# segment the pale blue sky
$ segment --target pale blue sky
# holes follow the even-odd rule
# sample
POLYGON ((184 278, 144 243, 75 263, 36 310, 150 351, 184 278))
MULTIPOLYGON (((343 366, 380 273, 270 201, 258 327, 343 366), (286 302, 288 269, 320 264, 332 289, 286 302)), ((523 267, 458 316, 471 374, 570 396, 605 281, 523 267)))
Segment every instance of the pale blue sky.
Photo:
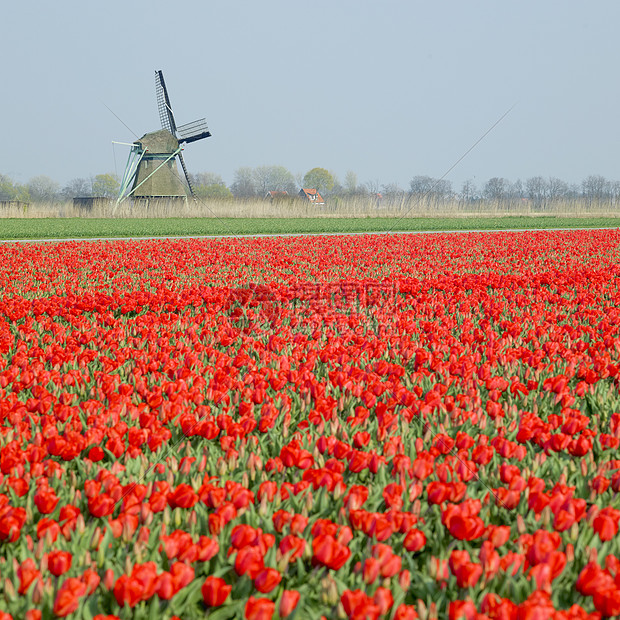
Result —
POLYGON ((620 4, 616 1, 411 1, 295 0, 147 2, 140 0, 96 2, 5 2, 1 11, 0 171, 21 182, 42 173, 60 182, 124 168, 127 147, 112 147, 112 140, 131 141, 135 138, 102 104, 109 106, 138 136, 159 128, 154 89, 154 69, 163 69, 178 124, 206 116, 214 137, 187 146, 185 157, 190 172, 216 171, 229 184, 237 167, 282 164, 297 175, 319 165, 334 171, 342 181, 347 170, 354 170, 360 182, 396 183, 405 188, 414 175, 441 176, 512 104, 518 105, 448 177, 457 190, 464 179, 473 178, 479 184, 494 176, 523 180, 534 175, 555 176, 575 184, 592 173, 620 180, 619 46, 620 4))

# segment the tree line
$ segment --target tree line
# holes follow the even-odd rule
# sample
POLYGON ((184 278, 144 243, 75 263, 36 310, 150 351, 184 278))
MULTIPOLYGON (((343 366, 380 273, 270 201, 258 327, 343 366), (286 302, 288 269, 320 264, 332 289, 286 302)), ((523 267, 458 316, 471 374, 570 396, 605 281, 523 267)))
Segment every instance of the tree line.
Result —
MULTIPOLYGON (((393 183, 383 184, 378 181, 359 182, 354 171, 348 171, 341 182, 335 174, 324 168, 313 168, 304 175, 295 175, 283 166, 239 167, 234 173, 232 183, 227 186, 220 174, 205 172, 189 175, 197 197, 203 199, 232 200, 262 199, 271 191, 284 192, 293 197, 302 187, 316 189, 326 198, 365 197, 388 203, 420 202, 430 206, 458 202, 462 204, 489 203, 504 206, 526 202, 534 207, 543 209, 550 204, 565 201, 579 201, 585 204, 620 204, 620 182, 609 180, 599 175, 590 175, 577 184, 570 184, 558 178, 537 176, 523 180, 511 181, 502 177, 493 177, 479 185, 472 179, 464 181, 457 190, 449 180, 420 175, 413 176, 406 189, 393 183)), ((96 175, 89 178, 75 178, 64 186, 44 175, 35 176, 23 185, 15 182, 8 176, 0 173, 0 201, 50 202, 71 200, 76 197, 94 196, 114 199, 118 194, 120 182, 118 176, 110 173, 96 175)))

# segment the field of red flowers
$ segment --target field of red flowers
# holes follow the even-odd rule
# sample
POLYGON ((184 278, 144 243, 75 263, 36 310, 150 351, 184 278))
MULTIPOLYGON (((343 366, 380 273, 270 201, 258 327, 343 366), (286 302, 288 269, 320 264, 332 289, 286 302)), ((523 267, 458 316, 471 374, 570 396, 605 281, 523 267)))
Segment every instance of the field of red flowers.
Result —
POLYGON ((54 243, 0 246, 0 619, 101 618, 391 619, 437 618, 548 619, 620 617, 620 390, 620 231, 565 232, 54 243))

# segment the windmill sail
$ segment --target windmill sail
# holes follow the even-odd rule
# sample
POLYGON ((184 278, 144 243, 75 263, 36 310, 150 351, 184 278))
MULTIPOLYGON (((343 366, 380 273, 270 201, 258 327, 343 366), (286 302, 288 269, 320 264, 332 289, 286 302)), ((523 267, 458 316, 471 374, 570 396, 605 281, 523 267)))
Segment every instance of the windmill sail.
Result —
POLYGON ((155 72, 156 82, 156 91, 157 105, 163 130, 166 129, 176 136, 177 130, 170 101, 163 76, 163 72, 160 70, 155 72))
POLYGON ((206 119, 202 118, 178 127, 178 137, 180 143, 184 142, 188 143, 212 136, 207 125, 206 119))

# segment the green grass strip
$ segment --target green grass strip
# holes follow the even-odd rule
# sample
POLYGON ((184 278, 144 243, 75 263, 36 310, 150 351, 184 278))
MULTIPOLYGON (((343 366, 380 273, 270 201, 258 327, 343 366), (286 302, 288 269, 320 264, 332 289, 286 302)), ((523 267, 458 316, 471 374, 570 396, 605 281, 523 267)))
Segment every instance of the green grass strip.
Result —
POLYGON ((620 227, 620 219, 599 217, 519 216, 502 216, 504 217, 448 218, 274 218, 267 219, 245 218, 93 219, 74 218, 0 219, 0 239, 52 239, 110 237, 151 237, 174 236, 280 234, 315 233, 410 232, 451 230, 536 229, 563 228, 593 228, 620 227))

